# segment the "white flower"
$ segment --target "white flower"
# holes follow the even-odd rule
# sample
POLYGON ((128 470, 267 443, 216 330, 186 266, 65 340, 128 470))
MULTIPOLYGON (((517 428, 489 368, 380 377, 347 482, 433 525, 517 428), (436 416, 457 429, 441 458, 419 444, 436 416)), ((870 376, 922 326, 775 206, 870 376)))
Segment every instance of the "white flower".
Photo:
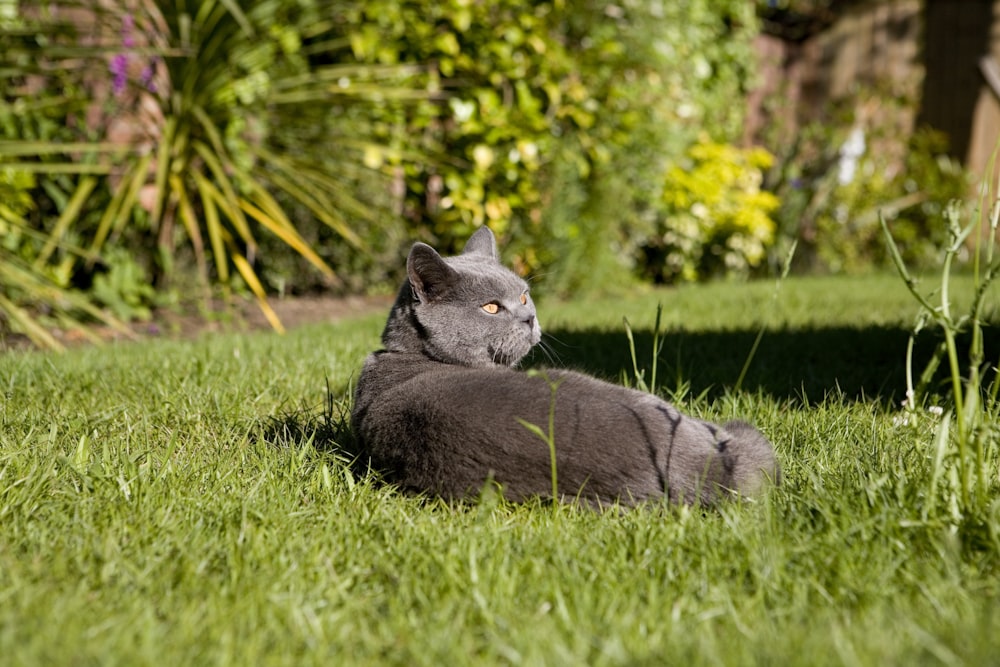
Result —
POLYGON ((465 101, 455 98, 451 98, 449 103, 456 120, 460 122, 466 122, 471 118, 476 109, 476 105, 474 101, 465 101))
POLYGON ((473 159, 477 167, 484 170, 489 168, 494 163, 494 153, 491 148, 483 144, 478 144, 473 150, 473 159))
POLYGON ((520 155, 524 157, 526 160, 531 161, 538 157, 538 147, 534 142, 526 141, 519 141, 517 144, 517 149, 520 155))
POLYGON ((864 132, 859 126, 852 129, 847 139, 840 149, 840 158, 838 166, 838 182, 842 185, 848 185, 854 180, 859 160, 864 154, 866 150, 866 144, 864 132))

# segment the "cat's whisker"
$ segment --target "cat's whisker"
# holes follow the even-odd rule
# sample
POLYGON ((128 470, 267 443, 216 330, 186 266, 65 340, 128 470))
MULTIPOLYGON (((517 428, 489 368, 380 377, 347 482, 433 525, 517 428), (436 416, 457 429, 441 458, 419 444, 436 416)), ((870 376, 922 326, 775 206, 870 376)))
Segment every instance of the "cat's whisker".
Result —
POLYGON ((550 364, 557 365, 562 365, 562 361, 559 356, 552 347, 543 340, 537 344, 537 348, 542 352, 550 364))
POLYGON ((540 342, 536 345, 548 359, 552 363, 558 365, 562 365, 562 359, 555 346, 550 341, 554 342, 559 346, 569 349, 574 347, 547 333, 543 333, 540 342))
POLYGON ((524 280, 530 284, 533 284, 537 281, 547 276, 551 272, 534 272, 524 277, 524 280))
POLYGON ((577 347, 566 342, 562 340, 556 336, 552 334, 547 332, 542 332, 543 341, 546 339, 553 341, 561 346, 565 348, 572 349, 577 347))

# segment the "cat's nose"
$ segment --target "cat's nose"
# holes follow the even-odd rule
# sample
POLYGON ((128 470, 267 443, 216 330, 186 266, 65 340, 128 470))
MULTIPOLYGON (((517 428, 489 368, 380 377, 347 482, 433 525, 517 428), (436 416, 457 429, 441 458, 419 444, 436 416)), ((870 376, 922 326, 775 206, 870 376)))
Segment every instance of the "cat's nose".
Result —
POLYGON ((524 318, 525 323, 528 325, 529 334, 529 338, 532 345, 538 344, 541 339, 541 329, 535 315, 531 314, 524 318))

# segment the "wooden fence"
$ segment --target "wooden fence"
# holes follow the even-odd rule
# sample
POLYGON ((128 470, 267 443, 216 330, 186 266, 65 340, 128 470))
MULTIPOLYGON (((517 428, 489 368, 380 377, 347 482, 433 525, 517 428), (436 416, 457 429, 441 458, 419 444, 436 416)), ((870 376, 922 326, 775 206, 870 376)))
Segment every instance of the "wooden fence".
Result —
POLYGON ((981 175, 1000 134, 1000 91, 989 87, 989 73, 997 74, 996 84, 1000 87, 1000 0, 884 0, 880 2, 859 2, 837 15, 805 22, 786 15, 766 23, 766 31, 756 42, 762 70, 760 87, 751 94, 745 141, 763 143, 778 150, 805 124, 828 121, 832 108, 854 105, 856 124, 887 123, 903 139, 918 125, 928 125, 948 135, 950 153, 981 175), (894 105, 871 103, 876 98, 895 101, 894 105))

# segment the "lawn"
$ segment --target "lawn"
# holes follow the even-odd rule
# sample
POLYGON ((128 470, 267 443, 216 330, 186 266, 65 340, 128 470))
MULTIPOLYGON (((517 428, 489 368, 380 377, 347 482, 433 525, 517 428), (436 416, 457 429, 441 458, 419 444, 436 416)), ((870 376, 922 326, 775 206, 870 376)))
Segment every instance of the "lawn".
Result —
MULTIPOLYGON (((283 336, 263 332, 80 348, 61 354, 14 352, 0 356, 0 650, 7 665, 310 665, 314 664, 775 665, 999 664, 1000 650, 1000 499, 985 524, 967 527, 927 516, 935 415, 902 422, 906 341, 917 310, 901 281, 892 276, 787 279, 776 294, 774 282, 709 284, 573 303, 540 303, 548 351, 531 360, 583 369, 615 381, 635 381, 623 316, 635 330, 638 364, 651 382, 652 326, 660 303, 665 344, 657 365, 656 390, 689 412, 716 420, 747 416, 773 439, 785 472, 784 484, 759 502, 728 505, 713 511, 658 505, 602 514, 540 502, 514 506, 487 494, 478 502, 454 505, 402 495, 348 466, 351 437, 339 421, 364 355, 377 346, 384 315, 296 329, 283 336), (740 386, 736 385, 761 327, 766 330, 740 386)), ((1000 338, 988 328, 986 353, 995 365, 1000 338)), ((916 354, 925 359, 935 340, 923 333, 916 354)), ((958 296, 972 296, 968 281, 959 281, 958 296)))

